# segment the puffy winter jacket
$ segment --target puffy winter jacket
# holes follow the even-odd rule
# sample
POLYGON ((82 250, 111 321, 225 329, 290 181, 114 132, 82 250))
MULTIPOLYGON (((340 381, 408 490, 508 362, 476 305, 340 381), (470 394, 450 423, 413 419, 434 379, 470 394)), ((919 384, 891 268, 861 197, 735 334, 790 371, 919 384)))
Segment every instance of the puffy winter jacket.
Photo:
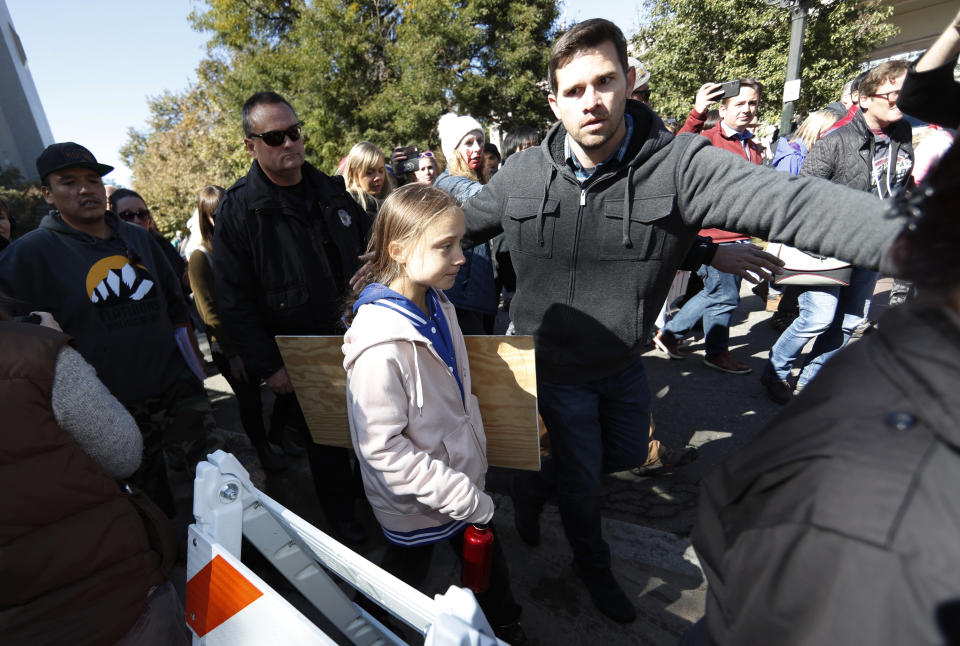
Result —
MULTIPOLYGON (((864 119, 862 111, 858 111, 849 123, 826 134, 819 140, 806 157, 800 170, 800 175, 818 177, 862 191, 871 191, 871 174, 873 170, 873 135, 864 119)), ((891 124, 888 134, 890 138, 891 158, 897 160, 900 148, 906 152, 912 164, 913 156, 911 128, 907 122, 901 120, 891 124)), ((910 181, 909 168, 904 176, 910 181)), ((836 208, 823 211, 827 213, 834 213, 836 208)), ((890 174, 895 173, 897 169, 890 168, 890 174)), ((882 196, 887 197, 886 188, 882 196)))

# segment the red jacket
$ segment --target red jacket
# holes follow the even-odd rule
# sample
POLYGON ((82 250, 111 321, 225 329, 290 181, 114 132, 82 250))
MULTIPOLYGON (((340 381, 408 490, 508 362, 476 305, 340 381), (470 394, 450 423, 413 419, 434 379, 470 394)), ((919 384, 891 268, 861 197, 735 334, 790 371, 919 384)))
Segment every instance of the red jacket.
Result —
MULTIPOLYGON (((763 158, 762 147, 752 139, 748 140, 746 152, 740 140, 726 135, 720 123, 704 132, 703 127, 707 115, 692 109, 679 132, 695 133, 705 137, 715 146, 734 153, 757 165, 762 164, 763 158)), ((708 236, 716 243, 730 242, 744 240, 748 240, 749 236, 744 235, 719 229, 702 229, 698 235, 708 236)))

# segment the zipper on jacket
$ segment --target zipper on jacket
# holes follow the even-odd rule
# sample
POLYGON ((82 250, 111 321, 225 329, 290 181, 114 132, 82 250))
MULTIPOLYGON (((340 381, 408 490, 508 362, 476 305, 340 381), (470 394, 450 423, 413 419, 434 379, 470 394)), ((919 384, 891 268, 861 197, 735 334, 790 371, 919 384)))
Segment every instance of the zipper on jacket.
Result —
MULTIPOLYGON (((439 354, 433 344, 428 342, 427 345, 430 351, 430 354, 444 366, 446 372, 450 378, 454 380, 453 384, 459 392, 461 389, 460 384, 457 380, 457 377, 439 354)), ((469 418, 469 413, 466 407, 466 398, 468 394, 466 390, 462 390, 461 402, 464 414, 469 418)), ((459 361, 458 363, 458 369, 460 366, 459 361)))
POLYGON ((576 281, 576 274, 579 251, 579 238, 582 224, 582 220, 586 199, 587 189, 582 187, 580 197, 577 220, 573 244, 572 266, 570 274, 568 297, 567 304, 573 304, 576 281))

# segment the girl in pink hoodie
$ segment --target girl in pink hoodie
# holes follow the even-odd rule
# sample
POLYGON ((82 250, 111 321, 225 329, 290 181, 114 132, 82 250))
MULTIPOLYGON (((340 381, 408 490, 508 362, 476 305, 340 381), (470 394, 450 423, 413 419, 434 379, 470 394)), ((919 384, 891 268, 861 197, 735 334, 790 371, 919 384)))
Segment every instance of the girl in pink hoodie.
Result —
MULTIPOLYGON (((453 197, 438 189, 414 183, 394 191, 381 206, 370 244, 371 269, 357 288, 359 294, 344 318, 350 325, 343 344, 350 429, 367 497, 389 543, 382 567, 414 587, 423 587, 435 543, 446 541, 460 557, 466 525, 490 523, 494 512, 493 500, 483 491, 487 467, 486 444, 477 398, 472 394, 467 352, 453 307, 441 290, 450 289, 464 260, 461 243, 465 230, 464 214, 453 197)), ((520 610, 510 590, 508 569, 499 542, 495 541, 490 586, 476 598, 498 636, 517 641, 520 610)))

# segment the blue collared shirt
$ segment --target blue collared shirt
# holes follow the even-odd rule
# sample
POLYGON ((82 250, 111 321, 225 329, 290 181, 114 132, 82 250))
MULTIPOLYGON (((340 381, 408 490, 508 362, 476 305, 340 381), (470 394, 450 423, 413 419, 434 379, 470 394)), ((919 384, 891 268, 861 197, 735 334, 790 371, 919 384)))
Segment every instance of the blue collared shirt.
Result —
POLYGON ((567 134, 564 141, 564 153, 567 163, 573 171, 577 180, 581 185, 585 183, 602 169, 608 166, 615 161, 618 163, 622 161, 624 157, 633 133, 633 119, 629 114, 625 114, 624 117, 626 125, 626 134, 618 150, 604 161, 589 169, 583 167, 572 151, 570 144, 570 135, 567 134))
POLYGON ((740 142, 748 161, 750 158, 747 141, 753 138, 754 134, 748 130, 743 131, 742 133, 730 127, 725 123, 721 121, 721 127, 724 134, 731 139, 738 139, 740 142))

